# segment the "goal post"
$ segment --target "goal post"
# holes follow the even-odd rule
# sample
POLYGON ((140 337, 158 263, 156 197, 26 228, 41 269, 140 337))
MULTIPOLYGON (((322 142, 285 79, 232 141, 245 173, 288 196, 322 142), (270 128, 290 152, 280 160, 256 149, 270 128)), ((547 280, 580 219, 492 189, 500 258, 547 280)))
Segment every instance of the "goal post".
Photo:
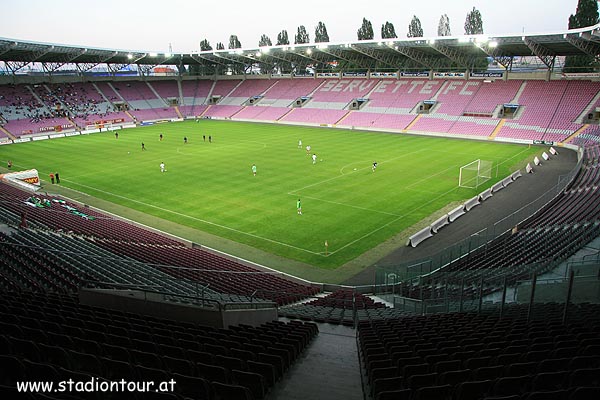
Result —
POLYGON ((492 178, 492 161, 478 159, 461 167, 459 173, 459 187, 475 189, 487 181, 492 178))

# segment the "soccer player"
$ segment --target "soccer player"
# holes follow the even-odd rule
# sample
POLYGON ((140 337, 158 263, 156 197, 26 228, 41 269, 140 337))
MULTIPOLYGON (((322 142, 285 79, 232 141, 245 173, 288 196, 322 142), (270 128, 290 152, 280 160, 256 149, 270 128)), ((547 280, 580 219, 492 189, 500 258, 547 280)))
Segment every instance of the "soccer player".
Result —
POLYGON ((252 168, 252 172, 255 177, 257 173, 257 168, 255 164, 253 164, 251 170, 252 168))
POLYGON ((303 140, 299 139, 298 144, 298 148, 301 149, 302 147, 302 141, 303 140))
POLYGON ((311 146, 309 145, 307 145, 306 148, 307 155, 310 155, 311 146))
POLYGON ((297 211, 298 215, 302 215, 301 201, 300 198, 297 201, 297 211))
POLYGON ((373 161, 372 170, 374 173, 377 167, 378 163, 375 161, 374 163, 373 161))
POLYGON ((210 135, 208 136, 209 142, 210 143, 212 143, 212 136, 210 135))
POLYGON ((115 139, 118 139, 118 135, 119 136, 117 131, 116 133, 115 131, 115 139))
POLYGON ((163 136, 162 132, 159 136, 159 141, 162 141, 163 140, 163 136))
POLYGON ((317 158, 316 154, 313 153, 312 157, 312 161, 313 165, 316 164, 316 160, 317 158))
POLYGON ((160 168, 161 172, 165 172, 166 170, 164 162, 161 162, 159 166, 160 166, 160 168))
POLYGON ((186 138, 188 137, 184 137, 184 144, 187 144, 188 139, 186 138))
POLYGON ((141 146, 142 151, 145 151, 146 150, 145 145, 142 141, 141 146))

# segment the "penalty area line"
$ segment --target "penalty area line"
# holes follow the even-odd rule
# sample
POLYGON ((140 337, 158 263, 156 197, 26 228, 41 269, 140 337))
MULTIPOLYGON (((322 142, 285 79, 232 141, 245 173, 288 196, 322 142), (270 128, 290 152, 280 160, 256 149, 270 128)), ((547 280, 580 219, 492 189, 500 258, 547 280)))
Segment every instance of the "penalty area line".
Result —
POLYGON ((315 252, 289 244, 256 235, 251 233, 245 232, 223 225, 185 214, 150 204, 110 192, 99 189, 69 180, 63 180, 98 192, 99 192, 118 198, 162 211, 193 220, 244 235, 257 239, 262 240, 282 246, 305 252, 310 254, 323 256, 320 252, 315 252))

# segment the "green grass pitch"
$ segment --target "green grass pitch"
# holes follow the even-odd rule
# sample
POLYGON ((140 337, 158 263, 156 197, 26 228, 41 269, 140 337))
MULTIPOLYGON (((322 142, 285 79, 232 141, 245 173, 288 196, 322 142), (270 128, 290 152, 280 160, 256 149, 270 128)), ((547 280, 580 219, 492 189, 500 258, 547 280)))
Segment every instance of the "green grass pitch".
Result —
POLYGON ((539 152, 539 148, 518 145, 323 128, 208 120, 161 124, 119 131, 119 139, 111 132, 6 146, 0 146, 0 160, 13 160, 15 169, 37 168, 47 188, 49 172, 60 171, 62 185, 114 203, 287 258, 325 269, 334 269, 401 232, 452 202, 470 198, 523 165, 539 152), (458 188, 459 167, 479 158, 494 161, 494 178, 476 190, 458 188), (299 141, 312 147, 311 154, 297 146, 299 141), (300 198, 303 214, 298 216, 295 204, 300 198), (158 165, 165 162, 167 172, 161 173, 158 165), (378 161, 377 171, 372 171, 373 161, 378 161), (258 169, 255 177, 252 172, 253 163, 258 169), (313 164, 312 153, 316 154, 317 162, 313 164), (140 149, 143 141, 147 150, 140 149), (158 141, 162 132, 164 140, 158 141))

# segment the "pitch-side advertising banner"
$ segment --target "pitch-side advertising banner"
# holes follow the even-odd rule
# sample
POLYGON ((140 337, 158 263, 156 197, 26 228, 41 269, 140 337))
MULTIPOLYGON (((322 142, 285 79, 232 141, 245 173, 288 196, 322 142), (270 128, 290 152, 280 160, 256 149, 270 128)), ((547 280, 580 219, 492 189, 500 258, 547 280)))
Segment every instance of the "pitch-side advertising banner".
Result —
POLYGON ((38 190, 40 187, 40 181, 38 171, 35 169, 31 169, 29 170, 19 171, 0 174, 0 179, 5 181, 9 181, 26 188, 30 190, 38 190))

